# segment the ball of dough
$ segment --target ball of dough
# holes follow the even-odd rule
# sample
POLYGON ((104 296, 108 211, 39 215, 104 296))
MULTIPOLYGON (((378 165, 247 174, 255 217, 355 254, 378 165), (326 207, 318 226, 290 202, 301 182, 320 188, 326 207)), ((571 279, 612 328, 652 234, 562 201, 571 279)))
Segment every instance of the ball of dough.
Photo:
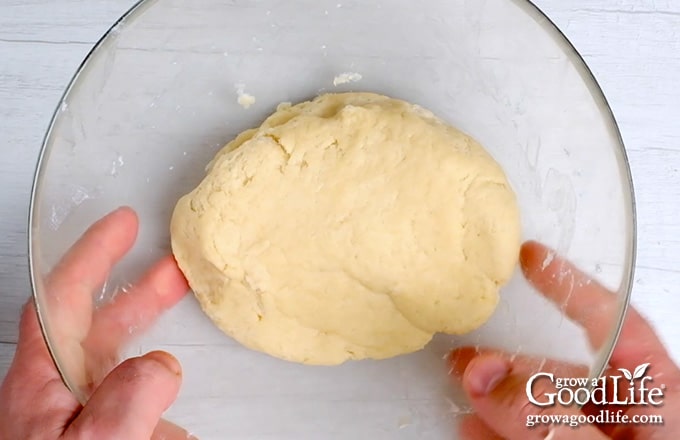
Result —
POLYGON ((179 200, 171 222, 172 251, 206 314, 220 329, 246 346, 289 361, 330 366, 351 359, 382 359, 419 350, 427 344, 435 333, 462 334, 478 328, 492 315, 499 298, 499 289, 512 275, 519 253, 520 223, 516 199, 501 168, 476 141, 421 108, 405 102, 370 93, 328 94, 295 106, 283 105, 257 129, 247 130, 226 146, 209 165, 207 175, 197 188, 179 200))

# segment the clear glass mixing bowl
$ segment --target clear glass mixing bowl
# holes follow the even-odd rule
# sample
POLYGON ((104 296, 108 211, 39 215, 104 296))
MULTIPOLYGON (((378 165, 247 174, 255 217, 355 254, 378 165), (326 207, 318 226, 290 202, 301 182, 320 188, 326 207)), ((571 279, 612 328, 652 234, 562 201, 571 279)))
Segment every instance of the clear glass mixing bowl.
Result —
POLYGON ((191 295, 162 317, 150 330, 134 334, 115 362, 156 348, 176 354, 185 369, 181 395, 166 416, 203 438, 410 438, 426 439, 451 438, 460 415, 469 412, 459 390, 447 377, 446 352, 464 344, 498 347, 508 351, 581 362, 597 375, 608 360, 630 293, 635 241, 634 206, 629 170, 619 131, 602 92, 580 56, 559 31, 534 5, 525 0, 433 0, 425 2, 382 0, 229 0, 148 0, 139 3, 104 36, 76 74, 57 109, 42 150, 31 208, 31 266, 35 297, 46 339, 66 383, 84 401, 95 370, 111 368, 89 360, 80 336, 68 332, 69 321, 60 316, 44 277, 87 226, 118 205, 129 205, 139 213, 141 229, 136 246, 112 272, 101 290, 92 293, 96 300, 110 298, 125 288, 158 258, 169 253, 169 219, 176 200, 199 183, 207 163, 220 147, 245 128, 256 126, 282 101, 302 101, 324 92, 355 90, 376 92, 417 103, 477 138, 504 167, 518 196, 523 218, 523 236, 552 246, 618 295, 618 307, 595 319, 613 323, 603 345, 590 348, 584 332, 527 284, 520 271, 502 292, 502 302, 492 320, 480 330, 463 337, 438 337, 420 353, 380 362, 362 361, 329 368, 290 364, 244 348, 222 334, 209 322, 191 295), (341 73, 360 73, 361 80, 333 85, 341 73), (237 101, 246 92, 257 99, 247 110, 237 101))

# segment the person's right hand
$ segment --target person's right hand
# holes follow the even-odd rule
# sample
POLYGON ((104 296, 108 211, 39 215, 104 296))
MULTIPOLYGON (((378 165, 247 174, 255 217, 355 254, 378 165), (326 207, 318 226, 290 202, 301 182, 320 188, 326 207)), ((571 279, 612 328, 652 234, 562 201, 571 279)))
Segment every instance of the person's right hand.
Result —
MULTIPOLYGON (((628 311, 618 343, 610 359, 610 368, 604 373, 604 377, 621 376, 620 367, 632 372, 639 365, 650 363, 649 371, 654 380, 648 386, 665 385, 663 404, 659 406, 608 405, 602 406, 587 404, 581 409, 575 406, 560 406, 538 407, 529 402, 526 391, 527 380, 536 372, 553 372, 557 378, 588 377, 588 368, 549 360, 517 356, 489 349, 478 351, 469 347, 456 350, 451 354, 452 372, 462 380, 463 386, 476 414, 467 418, 462 424, 461 433, 469 440, 505 439, 510 440, 598 440, 605 439, 670 440, 680 439, 680 371, 650 326, 632 306, 628 311), (621 411, 632 420, 636 416, 653 414, 662 416, 665 424, 626 424, 582 425, 577 428, 561 425, 538 424, 533 427, 526 427, 528 416, 598 414, 601 410, 621 411)), ((593 348, 600 349, 610 336, 619 305, 615 296, 572 265, 538 243, 529 242, 522 247, 520 259, 523 271, 528 280, 549 299, 562 308, 568 317, 583 327, 593 348)), ((536 384, 536 395, 556 391, 545 381, 536 384)))

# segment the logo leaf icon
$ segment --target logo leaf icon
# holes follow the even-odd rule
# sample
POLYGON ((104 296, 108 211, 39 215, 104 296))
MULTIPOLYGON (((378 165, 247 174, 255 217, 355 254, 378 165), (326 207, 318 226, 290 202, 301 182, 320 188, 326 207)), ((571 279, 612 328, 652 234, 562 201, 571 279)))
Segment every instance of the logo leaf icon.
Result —
POLYGON ((639 379, 643 377, 645 375, 646 371, 650 365, 650 363, 646 363, 641 365, 636 368, 633 375, 633 379, 639 379))
POLYGON ((624 368, 620 368, 619 371, 622 372, 625 377, 630 381, 634 380, 633 379, 633 376, 630 371, 624 368))

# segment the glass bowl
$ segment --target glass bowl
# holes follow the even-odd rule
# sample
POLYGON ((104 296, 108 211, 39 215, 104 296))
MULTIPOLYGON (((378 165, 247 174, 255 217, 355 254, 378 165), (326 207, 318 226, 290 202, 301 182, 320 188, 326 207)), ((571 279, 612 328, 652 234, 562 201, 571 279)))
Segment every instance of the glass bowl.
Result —
POLYGON ((454 435, 456 422, 469 411, 459 387, 447 377, 446 355, 452 348, 467 345, 498 347, 511 353, 563 359, 588 365, 592 374, 599 374, 608 361, 629 297, 635 250, 634 202, 628 163, 616 122, 597 83, 576 50, 540 10, 527 0, 435 0, 424 2, 381 0, 366 2, 355 0, 203 0, 199 2, 146 0, 137 4, 106 33, 75 75, 57 109, 44 142, 36 176, 30 218, 30 256, 34 293, 47 344, 68 387, 85 402, 96 378, 125 358, 158 348, 173 353, 183 365, 184 380, 180 396, 165 416, 203 438, 445 438, 454 435), (605 342, 591 348, 584 332, 530 286, 519 271, 501 293, 502 300, 492 320, 477 332, 460 337, 438 336, 421 352, 385 361, 361 361, 330 368, 295 365, 247 350, 217 330, 190 294, 145 332, 130 327, 131 339, 112 360, 91 356, 81 337, 68 331, 69 322, 61 314, 45 277, 87 226, 121 204, 135 208, 142 224, 136 246, 111 273, 101 290, 93 293, 92 307, 82 311, 89 320, 98 304, 122 292, 156 260, 169 253, 169 219, 177 199, 201 181, 205 167, 216 151, 242 130, 258 125, 282 101, 302 101, 324 92, 373 91, 417 103, 478 139, 504 168, 518 196, 523 222, 523 237, 547 243, 617 294, 618 306, 597 319, 611 323, 605 342))

